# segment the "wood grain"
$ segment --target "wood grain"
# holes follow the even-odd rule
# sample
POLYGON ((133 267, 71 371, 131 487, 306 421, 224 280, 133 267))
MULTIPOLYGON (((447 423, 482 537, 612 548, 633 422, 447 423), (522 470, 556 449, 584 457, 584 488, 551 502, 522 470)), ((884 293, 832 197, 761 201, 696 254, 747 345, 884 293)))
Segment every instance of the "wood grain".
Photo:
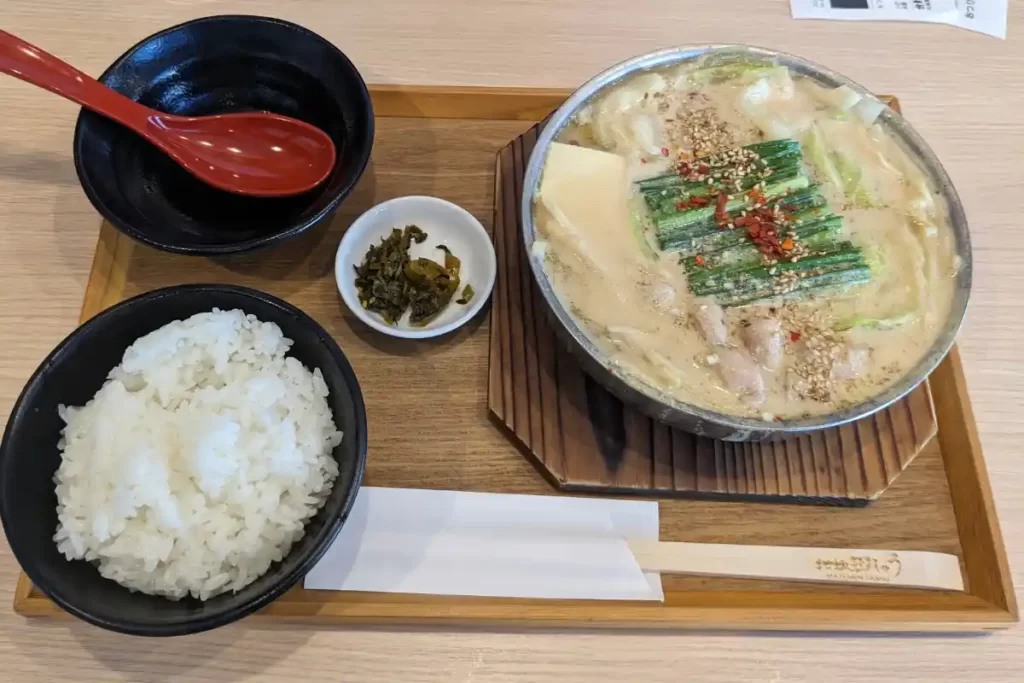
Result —
MULTIPOLYGON (((526 163, 545 122, 541 121, 503 148, 497 155, 493 239, 499 265, 492 315, 488 405, 496 418, 564 491, 636 493, 727 499, 767 500, 863 506, 883 493, 936 433, 935 415, 927 382, 891 407, 851 425, 791 439, 782 444, 744 444, 718 443, 665 427, 623 403, 584 372, 550 327, 550 316, 532 275, 522 237, 521 194, 526 163), (689 476, 701 452, 715 452, 705 477, 689 476), (560 458, 547 458, 545 432, 561 440, 560 458), (560 410, 545 410, 541 384, 554 394, 560 410), (544 354, 555 356, 550 364, 540 362, 544 354), (829 477, 830 467, 842 473, 843 477, 829 477), (830 452, 829 442, 841 444, 830 452)), ((517 108, 507 95, 500 100, 506 112, 528 111, 533 99, 525 97, 517 108)), ((417 88, 406 99, 416 101, 425 93, 417 88)), ((479 94, 487 102, 495 95, 486 89, 479 94)), ((899 111, 898 101, 887 96, 888 104, 899 111)))
POLYGON ((501 88, 448 86, 439 91, 435 86, 375 85, 371 94, 375 112, 378 116, 506 120, 517 120, 535 122, 543 118, 560 105, 571 91, 559 88, 501 88))
MULTIPOLYGON (((1019 268, 1024 252, 1016 184, 1024 152, 1019 113, 1024 107, 1024 43, 1018 34, 1024 18, 1024 4, 1010 2, 1010 40, 1005 42, 940 26, 854 22, 793 22, 785 2, 682 3, 665 0, 469 3, 450 0, 380 0, 368 3, 287 0, 92 0, 4 0, 3 28, 49 49, 95 75, 141 36, 194 16, 231 12, 276 15, 310 26, 345 50, 371 82, 572 88, 617 59, 665 45, 731 41, 767 45, 827 64, 880 92, 899 92, 916 126, 940 156, 965 202, 974 232, 975 284, 971 307, 959 344, 997 507, 1018 587, 1024 584, 1024 464, 1019 451, 1024 432, 1024 359, 1019 342, 1024 334, 1024 272, 1019 268)), ((20 683, 138 681, 145 683, 274 683, 299 679, 359 683, 384 681, 588 683, 604 679, 672 683, 685 679, 713 683, 817 683, 832 676, 849 683, 1012 683, 1018 681, 1024 628, 982 638, 887 638, 637 634, 529 633, 472 629, 267 629, 252 621, 198 637, 139 643, 74 623, 43 623, 0 609, 0 664, 6 678, 20 683)), ((0 78, 0 335, 0 402, 6 412, 37 363, 76 325, 101 222, 79 188, 71 162, 70 139, 77 107, 14 80, 0 78)), ((755 537, 759 520, 727 505, 732 535, 755 537)), ((19 569, 5 547, 0 552, 0 590, 12 590, 19 569)), ((704 521, 694 509, 697 536, 704 521)))
MULTIPOLYGON (((493 406, 522 426, 520 438, 546 433, 532 429, 530 399, 540 397, 540 356, 534 378, 525 348, 526 320, 533 319, 535 333, 544 330, 543 316, 533 310, 514 231, 493 232, 502 243, 494 334, 483 317, 444 340, 412 341, 386 338, 366 330, 340 303, 332 276, 334 247, 345 227, 366 208, 397 194, 436 194, 461 204, 483 220, 517 222, 515 203, 495 207, 494 200, 522 192, 521 181, 494 171, 492 159, 508 138, 516 140, 508 167, 520 169, 537 128, 518 121, 381 117, 374 164, 330 226, 281 246, 270 260, 259 253, 209 259, 169 255, 134 243, 104 224, 81 318, 86 320, 104 306, 137 293, 183 282, 227 282, 258 287, 290 300, 315 317, 337 340, 360 377, 376 376, 375 382, 362 382, 371 439, 365 482, 375 485, 549 494, 554 491, 486 417, 485 406, 496 396, 493 406), (523 370, 511 390, 488 391, 489 361, 494 357, 523 370), (433 410, 438 385, 447 387, 445 411, 433 410), (516 326, 506 311, 518 312, 516 326)), ((1005 596, 1000 607, 967 592, 926 594, 906 589, 801 584, 781 581, 665 576, 666 603, 662 605, 612 602, 512 600, 324 592, 295 589, 255 616, 256 621, 303 620, 319 623, 428 624, 729 629, 894 630, 986 630, 1014 623, 1016 615, 1005 596)), ((662 540, 941 550, 960 556, 962 544, 942 463, 941 442, 933 442, 880 503, 823 521, 808 508, 757 508, 759 527, 733 526, 737 514, 754 510, 750 503, 666 501, 661 504, 662 540), (706 520, 703 540, 695 522, 706 520)), ((555 409, 561 430, 554 437, 566 473, 581 462, 568 454, 585 449, 608 449, 607 436, 592 429, 578 402, 595 398, 595 387, 565 355, 554 353, 555 409)), ((618 412, 628 482, 636 487, 649 470, 653 423, 605 397, 603 410, 618 412)), ((722 490, 737 493, 748 486, 727 483, 740 468, 740 445, 698 440, 688 445, 700 470, 722 490)), ((971 523, 992 542, 972 555, 976 573, 999 579, 1006 569, 998 563, 999 536, 984 521, 971 523)), ((807 483, 800 446, 775 443, 777 472, 787 471, 790 492, 807 483)), ((15 610, 28 617, 64 614, 22 578, 16 592, 15 610)), ((969 501, 981 494, 982 468, 963 497, 969 501)))

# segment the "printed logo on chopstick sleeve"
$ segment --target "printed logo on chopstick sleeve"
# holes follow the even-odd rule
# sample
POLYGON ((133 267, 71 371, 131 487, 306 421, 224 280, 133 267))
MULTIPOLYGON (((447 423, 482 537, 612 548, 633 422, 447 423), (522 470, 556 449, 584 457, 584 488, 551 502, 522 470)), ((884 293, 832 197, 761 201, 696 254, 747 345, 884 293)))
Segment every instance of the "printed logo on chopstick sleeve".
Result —
POLYGON ((875 557, 851 554, 847 556, 827 558, 818 558, 815 563, 815 568, 824 578, 836 580, 849 580, 882 583, 889 583, 896 579, 902 571, 902 564, 897 553, 892 553, 886 558, 881 560, 875 557))

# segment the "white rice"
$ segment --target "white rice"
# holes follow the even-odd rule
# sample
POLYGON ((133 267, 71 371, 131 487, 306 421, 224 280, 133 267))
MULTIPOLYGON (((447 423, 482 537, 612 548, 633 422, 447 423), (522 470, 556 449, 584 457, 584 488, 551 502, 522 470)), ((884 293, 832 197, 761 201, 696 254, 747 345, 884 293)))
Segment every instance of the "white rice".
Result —
POLYGON ((67 558, 94 561, 102 575, 132 589, 177 599, 189 594, 200 599, 245 587, 288 553, 329 493, 339 469, 330 452, 341 440, 326 400, 328 389, 318 368, 311 372, 295 359, 284 356, 292 343, 276 324, 262 322, 240 310, 212 311, 167 325, 135 341, 99 391, 84 407, 59 406, 66 425, 60 445, 63 460, 55 476, 59 521, 54 540, 67 558))

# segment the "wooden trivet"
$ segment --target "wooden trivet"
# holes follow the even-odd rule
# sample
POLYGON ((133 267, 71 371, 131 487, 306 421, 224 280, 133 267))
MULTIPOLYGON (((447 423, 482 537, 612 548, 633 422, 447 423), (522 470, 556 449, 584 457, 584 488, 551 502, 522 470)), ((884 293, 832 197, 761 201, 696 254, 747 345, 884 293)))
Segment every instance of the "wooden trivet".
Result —
POLYGON ((492 300, 488 408, 533 459, 562 490, 804 502, 861 506, 882 494, 937 432, 928 382, 889 408, 857 422, 774 443, 734 443, 715 440, 672 429, 628 407, 584 373, 550 328, 547 307, 533 280, 521 238, 520 202, 525 167, 543 121, 501 150, 496 161, 494 237, 499 273, 492 300))

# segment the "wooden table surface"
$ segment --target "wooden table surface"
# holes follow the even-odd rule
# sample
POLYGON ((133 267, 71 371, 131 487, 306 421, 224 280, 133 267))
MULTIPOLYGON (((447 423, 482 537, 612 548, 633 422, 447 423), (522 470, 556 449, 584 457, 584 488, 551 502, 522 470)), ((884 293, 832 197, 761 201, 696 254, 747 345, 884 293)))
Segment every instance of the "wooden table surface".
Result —
MULTIPOLYGON (((1010 39, 1006 42, 942 26, 791 21, 785 1, 525 0, 499 2, 444 0, 376 0, 369 2, 318 0, 1 0, 0 26, 96 74, 134 42, 160 28, 201 15, 239 13, 274 15, 309 26, 346 50, 370 82, 572 87, 613 61, 671 44, 740 42, 790 51, 829 65, 880 93, 898 94, 909 118, 931 143, 956 183, 971 219, 976 271, 973 301, 959 342, 1016 583, 1024 586, 1024 462, 1019 448, 1024 433, 1024 271, 1024 227, 1020 218, 1019 170, 1024 161, 1024 68, 1024 42, 1015 36, 1024 19, 1024 4, 1011 2, 1010 39)), ((1024 628, 980 637, 857 637, 701 634, 671 635, 449 631, 271 629, 242 625, 195 637, 156 642, 132 640, 71 622, 27 622, 9 611, 18 566, 4 544, 0 546, 0 668, 3 680, 31 683, 57 681, 399 681, 578 681, 609 680, 754 682, 817 681, 929 683, 1021 681, 1024 628)), ((76 106, 13 79, 0 77, 0 412, 4 417, 36 364, 76 323, 100 221, 80 190, 71 161, 70 145, 76 106)))

